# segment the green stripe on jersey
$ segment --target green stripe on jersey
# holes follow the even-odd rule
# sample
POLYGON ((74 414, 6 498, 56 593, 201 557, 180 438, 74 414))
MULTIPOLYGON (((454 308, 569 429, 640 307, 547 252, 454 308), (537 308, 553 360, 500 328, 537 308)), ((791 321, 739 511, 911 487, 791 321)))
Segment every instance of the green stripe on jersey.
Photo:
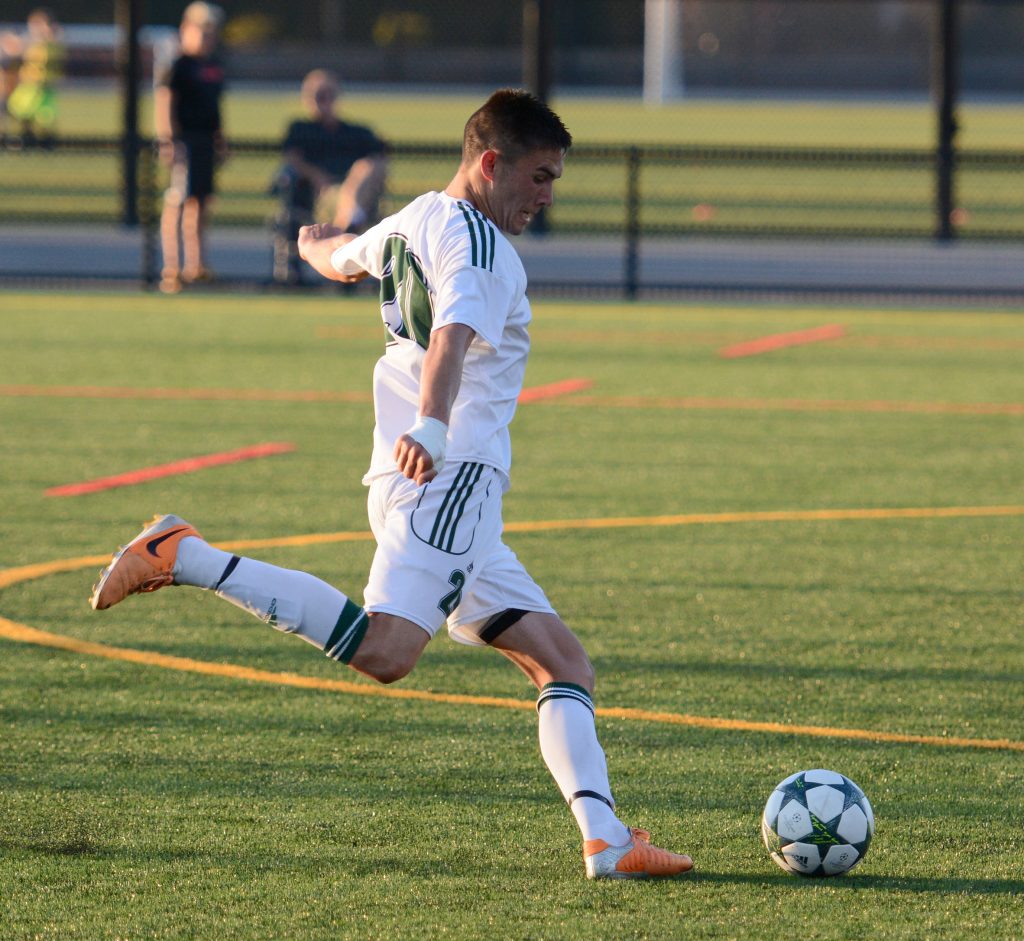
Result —
POLYGON ((404 236, 396 233, 386 239, 382 256, 384 273, 380 283, 380 300, 383 313, 389 329, 395 336, 414 339, 417 344, 425 349, 429 346, 430 335, 433 319, 433 307, 422 266, 404 236), (397 317, 389 308, 397 308, 397 317))
POLYGON ((496 243, 496 233, 493 225, 477 210, 467 203, 460 201, 458 204, 466 220, 471 242, 471 264, 476 267, 480 267, 493 272, 496 243))

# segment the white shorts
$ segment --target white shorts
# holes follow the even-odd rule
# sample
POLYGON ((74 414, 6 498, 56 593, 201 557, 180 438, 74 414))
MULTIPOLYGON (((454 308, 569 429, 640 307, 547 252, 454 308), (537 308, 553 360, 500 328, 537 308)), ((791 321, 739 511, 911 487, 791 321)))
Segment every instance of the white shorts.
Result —
POLYGON ((467 462, 448 464, 434 480, 420 487, 397 472, 371 480, 368 501, 368 515, 377 546, 363 598, 366 611, 393 614, 412 621, 433 636, 446 620, 453 640, 472 645, 484 645, 478 635, 490 618, 509 609, 554 613, 547 597, 501 538, 502 481, 498 472, 490 466, 467 462))

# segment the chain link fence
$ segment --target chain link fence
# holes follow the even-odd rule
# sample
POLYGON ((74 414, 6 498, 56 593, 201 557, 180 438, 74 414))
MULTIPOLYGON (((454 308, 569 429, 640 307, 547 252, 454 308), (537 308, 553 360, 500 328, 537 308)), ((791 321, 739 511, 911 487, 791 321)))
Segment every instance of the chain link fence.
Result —
MULTIPOLYGON (((636 298, 652 291, 725 290, 762 291, 807 288, 1024 298, 1024 154, 1007 151, 966 151, 957 156, 956 249, 934 242, 936 153, 926 150, 748 147, 574 146, 553 205, 536 233, 517 240, 536 289, 614 293, 636 298), (889 270, 902 251, 907 263, 881 277, 878 264, 889 270), (831 286, 821 252, 831 252, 831 286)), ((118 138, 58 138, 41 145, 8 139, 0 148, 0 280, 23 282, 62 280, 156 283, 159 271, 158 218, 165 173, 148 141, 137 152, 137 225, 126 225, 125 152, 118 138)), ((282 159, 278 142, 236 140, 220 173, 210 250, 223 285, 272 285, 273 226, 279 206, 270 186, 282 159)), ((458 147, 398 142, 390 148, 386 213, 421 193, 446 186, 458 158, 458 147)))

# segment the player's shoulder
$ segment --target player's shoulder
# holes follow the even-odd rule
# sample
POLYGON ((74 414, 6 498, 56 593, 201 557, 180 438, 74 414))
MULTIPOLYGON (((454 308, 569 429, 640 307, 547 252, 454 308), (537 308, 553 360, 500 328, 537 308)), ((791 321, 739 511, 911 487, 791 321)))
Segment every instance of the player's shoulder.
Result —
POLYGON ((447 235, 458 248, 465 264, 516 279, 522 267, 517 253, 502 231, 482 212, 466 200, 446 196, 448 203, 447 235))

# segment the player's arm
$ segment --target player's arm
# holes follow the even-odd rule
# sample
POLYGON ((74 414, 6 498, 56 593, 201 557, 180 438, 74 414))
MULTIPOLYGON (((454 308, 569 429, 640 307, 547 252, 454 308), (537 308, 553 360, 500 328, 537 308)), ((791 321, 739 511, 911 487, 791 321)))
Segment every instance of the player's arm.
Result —
POLYGON ((394 457, 400 471, 419 485, 435 478, 443 467, 447 431, 453 406, 460 387, 466 354, 476 332, 466 324, 452 323, 433 331, 422 366, 419 412, 416 423, 396 441, 394 457))
POLYGON ((322 275, 327 278, 347 283, 354 283, 366 277, 370 273, 358 267, 347 267, 343 273, 333 266, 331 259, 334 252, 357 238, 355 234, 343 232, 339 227, 326 223, 300 227, 297 243, 300 256, 322 275))

